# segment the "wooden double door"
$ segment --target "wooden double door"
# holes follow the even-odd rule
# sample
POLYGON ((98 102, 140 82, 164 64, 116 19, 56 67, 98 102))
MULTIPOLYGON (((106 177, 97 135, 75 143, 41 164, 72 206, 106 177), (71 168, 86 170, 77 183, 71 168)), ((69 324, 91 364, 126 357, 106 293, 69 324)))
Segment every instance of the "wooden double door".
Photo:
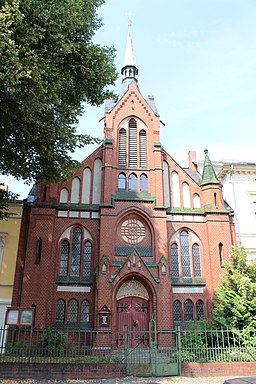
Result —
POLYGON ((117 302, 117 319, 118 325, 117 344, 119 347, 130 348, 140 348, 147 347, 149 342, 149 337, 148 333, 149 325, 149 302, 142 298, 131 296, 120 299, 117 302))

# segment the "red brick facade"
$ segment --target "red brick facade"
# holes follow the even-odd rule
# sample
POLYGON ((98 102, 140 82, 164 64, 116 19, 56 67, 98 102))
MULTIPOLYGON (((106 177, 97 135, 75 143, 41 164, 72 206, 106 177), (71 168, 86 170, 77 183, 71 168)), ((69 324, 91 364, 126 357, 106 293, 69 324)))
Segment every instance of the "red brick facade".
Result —
POLYGON ((223 200, 221 185, 216 179, 201 183, 194 167, 183 169, 160 145, 160 120, 153 99, 145 100, 139 91, 136 78, 124 77, 122 93, 118 100, 107 102, 104 123, 104 143, 84 161, 82 167, 74 172, 74 178, 62 184, 45 186, 42 182, 37 185, 32 202, 26 202, 24 209, 13 299, 13 305, 25 307, 35 306, 35 327, 76 325, 95 329, 107 327, 116 330, 123 324, 122 315, 127 311, 133 297, 138 299, 135 310, 141 313, 147 312, 147 317, 139 316, 133 322, 135 327, 141 321, 145 327, 145 319, 154 318, 159 329, 172 329, 176 323, 197 319, 202 314, 209 319, 211 315, 213 292, 224 271, 222 262, 229 258, 229 252, 235 240, 235 234, 232 213, 223 200), (125 297, 128 307, 120 307, 125 297))

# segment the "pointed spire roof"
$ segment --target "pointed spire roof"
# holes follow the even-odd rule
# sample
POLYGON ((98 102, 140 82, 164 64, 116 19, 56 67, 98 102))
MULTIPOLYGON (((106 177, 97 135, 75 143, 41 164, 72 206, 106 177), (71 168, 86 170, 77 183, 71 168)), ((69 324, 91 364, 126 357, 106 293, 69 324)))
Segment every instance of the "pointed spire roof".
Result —
POLYGON ((131 34, 131 28, 132 24, 131 17, 131 13, 129 13, 128 24, 128 35, 127 39, 125 55, 124 66, 120 72, 124 75, 123 82, 128 79, 133 80, 137 82, 137 80, 135 77, 138 73, 138 68, 136 67, 135 60, 135 54, 133 42, 131 34))
POLYGON ((200 184, 201 186, 209 184, 221 184, 216 175, 214 168, 208 155, 208 151, 206 148, 204 152, 205 154, 205 159, 204 164, 202 177, 200 180, 200 184))

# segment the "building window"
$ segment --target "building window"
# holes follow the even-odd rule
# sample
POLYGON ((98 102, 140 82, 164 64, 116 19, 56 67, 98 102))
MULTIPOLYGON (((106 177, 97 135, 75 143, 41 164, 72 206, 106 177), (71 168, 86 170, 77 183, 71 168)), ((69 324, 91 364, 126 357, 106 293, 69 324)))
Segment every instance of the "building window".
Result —
POLYGON ((88 241, 84 243, 84 253, 83 270, 83 279, 86 280, 90 280, 91 276, 91 263, 92 247, 90 242, 88 241))
POLYGON ((68 317, 67 321, 71 323, 77 323, 78 321, 78 303, 75 299, 71 299, 68 304, 68 317))
POLYGON ((80 322, 83 323, 88 323, 89 321, 89 302, 86 300, 84 300, 81 305, 81 315, 80 322))
POLYGON ((129 175, 128 183, 128 187, 129 191, 132 190, 136 190, 137 192, 137 176, 133 173, 129 175))
POLYGON ((198 300, 196 303, 196 319, 197 321, 200 320, 204 319, 204 304, 202 300, 198 300))
POLYGON ((192 249, 193 260, 194 274, 194 278, 201 278, 201 273, 200 256, 200 249, 198 244, 193 244, 192 249))
MULTIPOLYGON (((59 276, 62 278, 80 280, 87 282, 91 280, 92 256, 92 246, 91 242, 83 238, 83 232, 79 227, 75 227, 71 235, 71 242, 65 239, 61 242, 60 253, 60 261, 59 276)), ((89 236, 89 233, 86 234, 89 236)))
POLYGON ((64 204, 68 203, 68 190, 65 188, 63 188, 60 192, 60 203, 66 203, 64 204))
POLYGON ((225 266, 223 264, 223 244, 221 243, 220 242, 218 246, 219 248, 219 253, 220 265, 221 267, 225 266))
POLYGON ((72 181, 71 198, 71 203, 77 204, 79 203, 80 195, 80 182, 79 178, 75 177, 72 181))
POLYGON ((56 312, 56 322, 60 322, 64 323, 65 319, 65 304, 64 300, 61 299, 57 301, 56 312))
POLYGON ((124 221, 121 225, 121 236, 123 240, 127 243, 132 244, 137 244, 139 243, 144 239, 145 235, 145 228, 143 224, 143 223, 136 219, 129 219, 124 221))
POLYGON ((184 303, 184 322, 185 324, 190 322, 194 320, 193 305, 193 304, 191 300, 186 300, 184 303))
POLYGON ((178 251, 178 245, 175 243, 174 242, 171 246, 171 251, 172 269, 172 277, 173 281, 175 281, 179 280, 179 268, 178 251))
POLYGON ((191 278, 190 258, 189 245, 189 236, 187 231, 182 231, 180 234, 180 242, 181 252, 182 272, 182 277, 185 278, 191 278))
POLYGON ((174 325, 176 326, 182 323, 182 311, 181 302, 179 300, 175 300, 173 304, 173 317, 174 325))
POLYGON ((146 175, 144 174, 143 173, 140 177, 140 191, 147 191, 148 189, 148 180, 146 175))
POLYGON ((139 137, 140 155, 140 168, 146 168, 147 166, 147 153, 146 138, 146 134, 145 130, 141 130, 139 133, 139 137))
POLYGON ((40 237, 37 241, 36 254, 35 264, 40 264, 41 260, 42 246, 42 240, 40 237))
POLYGON ((121 173, 120 175, 119 173, 118 180, 118 190, 126 190, 126 178, 125 174, 121 173))
POLYGON ((118 145, 119 145, 118 152, 118 162, 119 168, 127 168, 125 167, 134 168, 147 168, 147 137, 146 130, 141 128, 138 133, 138 128, 137 121, 132 117, 128 122, 127 130, 123 127, 119 130, 118 145))

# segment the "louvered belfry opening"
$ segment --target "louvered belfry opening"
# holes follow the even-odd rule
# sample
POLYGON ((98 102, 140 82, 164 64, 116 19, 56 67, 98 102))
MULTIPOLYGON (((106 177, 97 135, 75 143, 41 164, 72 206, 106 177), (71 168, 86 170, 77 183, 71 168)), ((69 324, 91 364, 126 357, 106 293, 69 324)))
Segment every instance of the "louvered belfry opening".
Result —
POLYGON ((132 119, 129 120, 129 167, 133 168, 137 168, 138 167, 138 163, 137 159, 138 155, 137 140, 137 125, 136 120, 132 118, 132 119))
POLYGON ((147 153, 146 140, 146 134, 145 130, 141 130, 139 133, 139 137, 140 161, 140 168, 146 168, 147 166, 147 156, 146 151, 147 153))
POLYGON ((126 166, 126 145, 127 139, 126 130, 122 128, 119 132, 119 146, 118 163, 120 168, 125 168, 126 166))

